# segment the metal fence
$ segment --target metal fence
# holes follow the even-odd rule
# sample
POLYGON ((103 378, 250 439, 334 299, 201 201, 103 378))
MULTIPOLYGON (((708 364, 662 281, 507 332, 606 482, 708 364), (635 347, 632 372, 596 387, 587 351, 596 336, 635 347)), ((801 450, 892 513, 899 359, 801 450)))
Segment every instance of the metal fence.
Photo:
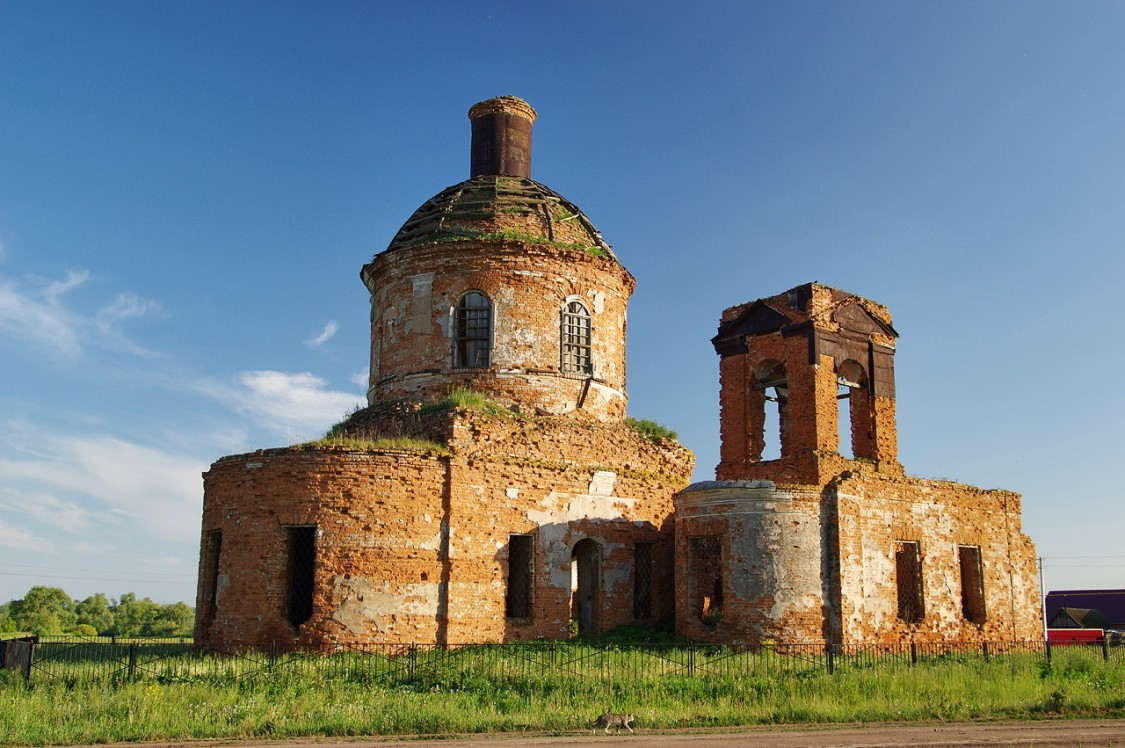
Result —
POLYGON ((31 685, 51 682, 69 685, 133 681, 230 683, 259 678, 290 678, 360 681, 373 684, 452 688, 483 681, 531 684, 571 680, 595 683, 621 681, 642 682, 673 678, 766 678, 815 673, 833 674, 863 669, 995 664, 1015 669, 1037 668, 1059 656, 1079 656, 1108 663, 1125 663, 1125 647, 1108 643, 1061 645, 1042 642, 913 643, 864 645, 782 644, 748 647, 695 644, 614 644, 591 641, 542 641, 502 644, 431 645, 389 643, 342 647, 333 653, 285 652, 275 649, 221 655, 198 652, 190 639, 117 639, 101 637, 46 637, 23 639, 22 649, 8 641, 4 651, 25 652, 24 660, 16 656, 13 661, 31 685))

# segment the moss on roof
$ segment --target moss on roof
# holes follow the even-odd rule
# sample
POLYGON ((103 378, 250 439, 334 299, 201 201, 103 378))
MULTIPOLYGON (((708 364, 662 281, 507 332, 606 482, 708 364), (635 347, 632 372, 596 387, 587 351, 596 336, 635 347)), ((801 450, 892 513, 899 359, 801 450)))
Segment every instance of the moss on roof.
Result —
POLYGON ((545 186, 526 178, 490 175, 477 177, 447 188, 421 206, 405 223, 388 246, 389 250, 449 241, 475 240, 510 240, 580 251, 616 261, 615 255, 597 230, 578 208, 545 186))

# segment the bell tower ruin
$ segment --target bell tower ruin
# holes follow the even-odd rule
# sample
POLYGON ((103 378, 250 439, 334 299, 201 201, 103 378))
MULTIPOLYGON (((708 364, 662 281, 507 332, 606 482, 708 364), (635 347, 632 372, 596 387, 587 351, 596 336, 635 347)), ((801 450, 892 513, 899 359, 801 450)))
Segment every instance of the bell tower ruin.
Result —
POLYGON ((898 472, 895 414, 894 354, 897 335, 887 310, 871 300, 810 282, 776 296, 733 307, 723 312, 719 332, 711 341, 720 357, 721 461, 715 472, 719 479, 819 480, 844 468, 834 458, 849 450, 854 458, 868 461, 882 471, 898 472), (779 459, 762 459, 769 440, 777 440, 779 459), (775 428, 768 434, 767 421, 775 428))
POLYGON ((907 476, 897 458, 894 367, 896 333, 888 310, 865 297, 809 282, 780 294, 726 309, 712 343, 720 358, 721 453, 715 481, 697 482, 676 495, 676 618, 678 634, 704 640, 755 645, 768 641, 856 644, 872 642, 1022 640, 1040 636, 1034 547, 1020 529, 1020 497, 1013 493, 907 476))

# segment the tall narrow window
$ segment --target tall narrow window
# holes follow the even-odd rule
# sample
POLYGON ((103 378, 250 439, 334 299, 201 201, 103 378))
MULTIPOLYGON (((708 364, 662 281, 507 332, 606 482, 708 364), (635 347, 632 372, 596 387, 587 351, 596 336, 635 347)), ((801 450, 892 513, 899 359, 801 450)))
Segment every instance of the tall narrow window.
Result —
POLYGON ((533 537, 529 535, 510 535, 508 550, 508 585, 506 595, 506 616, 510 618, 526 618, 531 617, 533 537))
POLYGON ((288 621, 296 628, 308 620, 312 614, 316 550, 315 546, 316 526, 292 526, 286 528, 288 547, 287 577, 288 583, 286 612, 288 621))
POLYGON ((976 624, 983 624, 985 620, 985 613, 983 583, 983 574, 980 548, 975 546, 959 546, 958 551, 960 571, 961 587, 962 612, 965 619, 976 624))
POLYGON ((589 311, 581 301, 568 301, 563 310, 561 326, 561 367, 563 372, 589 374, 593 373, 591 350, 591 319, 589 311))
POLYGON ((753 406, 758 412, 751 414, 749 454, 750 461, 774 460, 786 455, 788 421, 787 412, 789 389, 786 370, 783 364, 774 360, 764 360, 753 371, 753 388, 757 405, 753 406))
POLYGON ((654 544, 650 542, 636 542, 634 549, 634 618, 639 619, 648 619, 652 617, 653 555, 654 544))
POLYGON ((455 312, 455 341, 454 366, 469 368, 487 368, 490 364, 490 343, 492 306, 487 296, 477 291, 473 291, 463 295, 459 300, 455 312))
POLYGON ((715 625, 722 619, 724 593, 722 555, 722 538, 718 536, 702 536, 689 538, 690 565, 689 576, 692 598, 699 618, 704 624, 715 625))
POLYGON ((923 594, 920 551, 919 544, 914 541, 896 541, 894 546, 898 612, 898 619, 911 623, 920 622, 924 617, 923 594))
POLYGON ((205 590, 207 607, 206 614, 208 624, 217 612, 219 563, 222 543, 222 532, 218 530, 208 532, 207 538, 207 547, 204 573, 207 586, 205 590))

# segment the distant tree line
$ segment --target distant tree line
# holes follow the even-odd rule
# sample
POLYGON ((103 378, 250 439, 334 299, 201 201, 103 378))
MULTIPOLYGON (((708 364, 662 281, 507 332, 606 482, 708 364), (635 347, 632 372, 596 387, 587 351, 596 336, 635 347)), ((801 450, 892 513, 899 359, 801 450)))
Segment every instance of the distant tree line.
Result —
POLYGON ((134 592, 125 593, 118 599, 109 598, 103 593, 94 594, 80 601, 72 599, 60 587, 36 586, 31 588, 23 598, 0 604, 0 633, 27 632, 39 635, 64 634, 76 634, 89 636, 154 637, 189 636, 193 633, 194 609, 183 602, 168 604, 157 603, 146 597, 139 600, 134 592))

